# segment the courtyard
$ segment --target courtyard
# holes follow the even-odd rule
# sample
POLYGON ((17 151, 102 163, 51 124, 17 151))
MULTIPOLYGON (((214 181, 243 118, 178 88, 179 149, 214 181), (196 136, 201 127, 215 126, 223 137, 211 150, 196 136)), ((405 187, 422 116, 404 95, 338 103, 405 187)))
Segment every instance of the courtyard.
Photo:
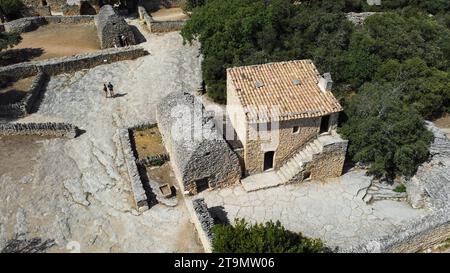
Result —
POLYGON ((33 31, 24 33, 21 35, 23 39, 18 45, 13 48, 18 52, 23 52, 28 55, 28 60, 35 61, 59 57, 70 56, 78 54, 92 52, 100 50, 100 45, 98 39, 96 26, 93 24, 72 24, 68 25, 62 24, 51 24, 47 25, 41 26, 39 28, 33 31))
POLYGON ((184 46, 178 32, 164 35, 152 35, 142 31, 148 41, 140 45, 151 53, 134 61, 123 61, 69 74, 62 74, 51 78, 36 112, 16 122, 71 122, 84 131, 77 139, 32 139, 21 149, 6 148, 10 140, 2 138, 2 155, 9 155, 1 162, 0 179, 2 187, 0 198, 5 201, 0 209, 0 248, 17 235, 54 241, 56 245, 47 251, 54 252, 68 252, 67 244, 75 242, 82 252, 201 252, 202 248, 183 202, 173 208, 158 204, 138 216, 132 206, 131 188, 117 129, 143 123, 155 123, 155 107, 159 99, 171 92, 195 90, 201 80, 198 45, 184 46), (102 90, 103 84, 109 81, 114 85, 117 94, 122 94, 115 98, 105 98, 102 90))
POLYGON ((285 228, 289 230, 302 233, 307 236, 321 239, 330 247, 344 249, 357 246, 379 237, 391 234, 394 229, 406 224, 410 220, 426 215, 429 211, 411 208, 408 203, 388 200, 378 201, 371 204, 366 204, 363 199, 367 189, 370 185, 372 178, 365 175, 365 171, 353 170, 338 178, 321 181, 311 181, 298 184, 285 185, 253 192, 246 192, 241 185, 235 185, 234 187, 202 192, 197 198, 204 198, 213 216, 217 221, 233 223, 236 218, 244 218, 253 223, 262 223, 268 221, 280 221, 285 228))

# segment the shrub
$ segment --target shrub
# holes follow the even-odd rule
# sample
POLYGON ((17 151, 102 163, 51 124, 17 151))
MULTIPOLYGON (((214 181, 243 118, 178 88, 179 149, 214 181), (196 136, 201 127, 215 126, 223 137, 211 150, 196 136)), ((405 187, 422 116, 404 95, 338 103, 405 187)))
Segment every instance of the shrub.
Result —
POLYGON ((0 13, 3 13, 6 18, 10 20, 16 19, 21 17, 20 10, 25 7, 24 6, 21 0, 0 0, 0 13))
POLYGON ((330 250, 318 239, 311 239, 304 236, 300 233, 296 233, 286 230, 278 220, 275 224, 271 221, 264 224, 248 224, 244 219, 235 219, 235 226, 229 225, 215 225, 213 228, 214 239, 212 244, 214 252, 225 253, 320 253, 327 252, 330 250))

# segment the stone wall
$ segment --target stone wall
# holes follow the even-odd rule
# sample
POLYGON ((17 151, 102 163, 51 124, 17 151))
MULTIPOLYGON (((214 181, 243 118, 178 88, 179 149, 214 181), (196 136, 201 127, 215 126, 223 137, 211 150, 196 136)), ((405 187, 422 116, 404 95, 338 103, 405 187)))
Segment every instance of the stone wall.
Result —
POLYGON ((321 153, 313 156, 313 159, 308 168, 311 174, 311 179, 315 180, 319 180, 328 178, 332 178, 341 176, 345 160, 348 145, 348 141, 341 139, 342 140, 326 144, 325 144, 321 153))
POLYGON ((142 212, 148 210, 149 208, 147 196, 144 189, 139 172, 136 162, 137 160, 134 153, 131 142, 130 138, 130 134, 129 129, 123 128, 118 130, 126 164, 133 194, 135 208, 138 212, 142 212))
POLYGON ((36 61, 16 64, 0 68, 0 76, 6 76, 16 80, 37 74, 39 70, 50 76, 62 73, 69 73, 84 69, 92 68, 99 65, 126 60, 132 60, 146 55, 147 53, 144 49, 138 46, 130 46, 132 47, 120 48, 114 48, 95 52, 60 58, 57 58, 40 61, 36 61))
POLYGON ((29 135, 45 136, 58 137, 75 138, 79 132, 77 127, 67 123, 0 123, 0 136, 6 136, 29 135))
POLYGON ((182 93, 174 92, 163 98, 157 107, 157 116, 158 124, 163 140, 165 146, 170 156, 173 169, 179 183, 182 191, 187 191, 191 194, 197 194, 196 181, 206 179, 209 187, 214 188, 229 186, 239 181, 241 171, 238 157, 230 148, 220 132, 219 133, 211 117, 205 115, 204 108, 200 100, 188 93, 182 93))
POLYGON ((166 32, 177 31, 181 30, 186 23, 188 19, 181 20, 159 21, 154 20, 152 16, 148 14, 146 10, 143 6, 139 6, 138 9, 139 19, 144 20, 148 30, 151 32, 158 33, 166 32))
POLYGON ((368 253, 412 253, 424 251, 450 238, 450 210, 448 206, 447 208, 441 209, 433 213, 411 222, 406 226, 393 231, 391 235, 382 237, 359 246, 352 248, 338 250, 339 252, 368 253))
POLYGON ((5 30, 8 32, 20 32, 18 33, 29 32, 35 30, 39 27, 43 25, 50 24, 90 24, 94 23, 94 15, 79 15, 77 16, 52 16, 32 17, 28 17, 15 20, 8 22, 4 24, 5 30))
POLYGON ((191 218, 196 228, 201 242, 203 246, 206 253, 212 253, 212 242, 213 236, 212 229, 214 225, 214 221, 209 211, 205 201, 202 197, 201 199, 196 199, 192 201, 192 205, 188 204, 188 210, 191 214, 191 218))
POLYGON ((98 35, 101 45, 102 49, 108 48, 119 47, 124 46, 121 40, 122 35, 127 39, 128 45, 132 45, 137 44, 133 33, 130 27, 126 22, 123 17, 116 14, 113 8, 109 5, 104 5, 100 10, 99 14, 95 18, 95 22, 97 27, 98 35))
POLYGON ((27 115, 31 110, 35 102, 39 97, 41 93, 44 88, 47 81, 47 75, 41 71, 39 71, 36 76, 36 77, 32 83, 30 88, 26 94, 23 99, 18 102, 4 105, 0 105, 0 117, 22 117, 27 115))
POLYGON ((312 118, 310 119, 301 119, 289 121, 284 121, 280 122, 278 131, 274 130, 270 131, 266 129, 259 129, 262 124, 249 124, 247 131, 247 139, 245 148, 245 160, 246 168, 249 174, 261 173, 263 171, 264 153, 268 151, 275 151, 274 169, 279 169, 285 162, 288 159, 306 144, 318 135, 320 126, 320 118, 312 118), (258 133, 273 134, 274 136, 271 140, 267 140, 258 136, 258 133), (296 133, 293 132, 293 126, 299 126, 299 131, 296 133))

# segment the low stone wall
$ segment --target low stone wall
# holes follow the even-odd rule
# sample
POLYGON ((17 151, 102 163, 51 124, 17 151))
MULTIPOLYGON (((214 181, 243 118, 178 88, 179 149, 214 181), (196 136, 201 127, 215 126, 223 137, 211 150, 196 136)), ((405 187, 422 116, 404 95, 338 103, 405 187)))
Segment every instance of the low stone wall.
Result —
POLYGON ((67 123, 0 123, 0 136, 7 136, 28 135, 47 136, 58 137, 75 138, 79 132, 77 127, 67 123))
POLYGON ((406 226, 392 232, 392 235, 387 236, 371 241, 366 244, 353 248, 343 249, 338 252, 372 253, 412 253, 426 250, 450 238, 450 208, 446 208, 437 211, 420 219, 413 221, 406 226))
POLYGON ((27 115, 31 110, 36 100, 37 100, 45 86, 47 79, 47 75, 40 70, 36 77, 32 83, 30 88, 22 100, 18 102, 10 104, 4 105, 0 105, 0 116, 5 117, 22 117, 27 115))
POLYGON ((130 133, 128 129, 124 128, 118 130, 121 142, 125 160, 127 167, 135 204, 135 207, 139 213, 149 209, 148 201, 141 179, 138 168, 136 164, 137 159, 136 158, 132 146, 130 138, 130 133))
POLYGON ((148 13, 144 7, 140 6, 138 8, 139 19, 144 20, 147 27, 150 32, 154 32, 158 33, 165 32, 177 31, 181 30, 186 23, 188 19, 181 20, 167 21, 158 21, 154 20, 152 16, 148 14, 148 13))
POLYGON ((43 25, 50 24, 94 24, 94 15, 79 15, 77 16, 50 16, 30 17, 22 18, 8 22, 4 24, 5 30, 8 32, 20 32, 18 33, 28 32, 32 31, 43 25))
POLYGON ((192 205, 188 205, 188 210, 191 214, 191 218, 195 227, 196 227, 200 240, 203 246, 206 253, 212 253, 212 242, 213 236, 212 229, 214 225, 214 221, 209 211, 206 203, 204 199, 200 198, 201 199, 196 199, 192 201, 192 205))
POLYGON ((21 63, 3 67, 0 68, 0 76, 6 76, 16 80, 34 75, 36 75, 39 70, 50 76, 63 73, 71 73, 79 70, 92 68, 99 65, 120 61, 136 59, 147 54, 147 52, 142 48, 138 46, 130 46, 132 47, 114 48, 95 52, 60 58, 56 58, 40 61, 21 63))

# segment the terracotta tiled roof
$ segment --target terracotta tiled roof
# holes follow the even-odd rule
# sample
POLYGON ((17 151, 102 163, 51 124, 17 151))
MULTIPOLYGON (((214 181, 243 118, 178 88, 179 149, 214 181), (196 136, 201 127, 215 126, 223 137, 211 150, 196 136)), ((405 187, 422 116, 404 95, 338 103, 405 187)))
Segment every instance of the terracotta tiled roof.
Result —
POLYGON ((296 60, 285 62, 271 63, 260 65, 247 66, 231 68, 227 70, 227 80, 232 81, 240 101, 246 111, 248 120, 254 122, 263 122, 269 120, 268 114, 272 106, 276 106, 279 109, 277 114, 273 113, 273 120, 285 120, 323 116, 332 113, 342 111, 343 109, 331 92, 322 92, 318 85, 320 76, 315 66, 311 60, 296 60))

